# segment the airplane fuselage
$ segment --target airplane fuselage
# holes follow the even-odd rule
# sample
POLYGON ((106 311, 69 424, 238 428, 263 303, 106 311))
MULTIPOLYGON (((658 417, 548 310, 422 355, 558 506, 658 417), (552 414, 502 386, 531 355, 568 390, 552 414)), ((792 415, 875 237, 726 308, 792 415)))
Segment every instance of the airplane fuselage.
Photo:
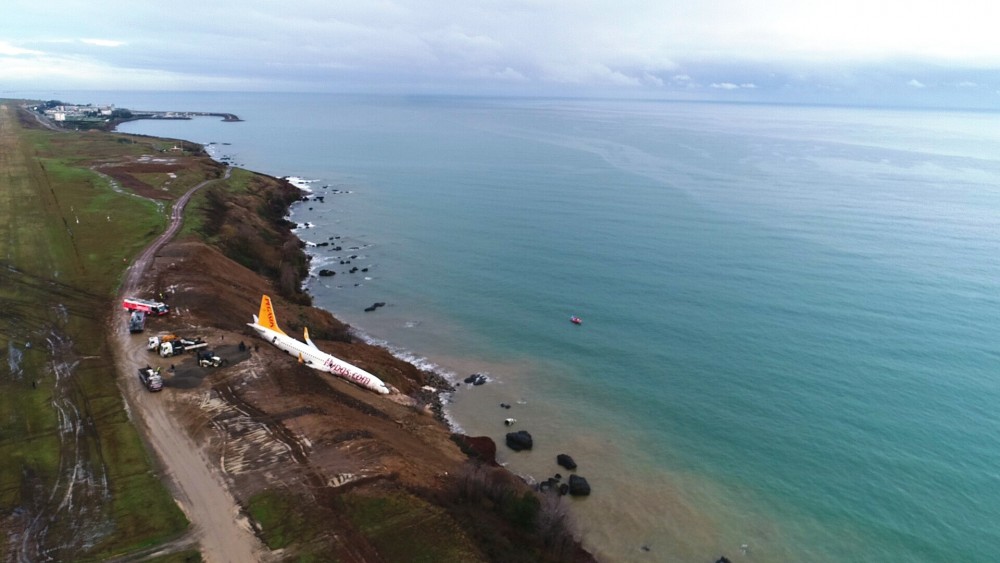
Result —
POLYGON ((329 372, 361 386, 381 394, 388 394, 390 391, 386 384, 377 377, 361 369, 320 350, 314 346, 300 341, 285 334, 274 331, 257 323, 248 323, 261 337, 280 349, 297 358, 307 366, 317 370, 329 372))

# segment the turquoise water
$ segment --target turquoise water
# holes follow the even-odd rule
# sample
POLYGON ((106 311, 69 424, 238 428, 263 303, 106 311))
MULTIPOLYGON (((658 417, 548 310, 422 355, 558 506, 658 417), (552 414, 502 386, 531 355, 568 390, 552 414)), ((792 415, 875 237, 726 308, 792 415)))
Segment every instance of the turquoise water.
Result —
POLYGON ((590 548, 610 561, 707 561, 723 553, 735 561, 994 561, 1000 546, 1000 459, 996 384, 1000 229, 1000 115, 979 113, 610 101, 365 98, 309 95, 161 94, 113 93, 84 100, 136 108, 235 112, 248 121, 134 122, 122 130, 229 144, 214 149, 255 170, 316 180, 309 186, 326 200, 296 206, 292 220, 316 225, 298 232, 312 243, 342 236, 343 254, 316 247, 314 267, 334 267, 342 274, 309 282, 317 301, 374 338, 459 376, 486 370, 491 384, 458 390, 450 409, 456 425, 501 440, 507 415, 534 434, 539 447, 527 454, 500 453, 513 470, 542 480, 556 471, 554 453, 571 452, 594 488, 594 496, 569 503, 590 548), (338 262, 348 256, 368 273, 348 274, 338 262), (375 300, 389 303, 374 314, 361 311, 375 300), (583 326, 569 324, 570 314, 583 316, 583 326))

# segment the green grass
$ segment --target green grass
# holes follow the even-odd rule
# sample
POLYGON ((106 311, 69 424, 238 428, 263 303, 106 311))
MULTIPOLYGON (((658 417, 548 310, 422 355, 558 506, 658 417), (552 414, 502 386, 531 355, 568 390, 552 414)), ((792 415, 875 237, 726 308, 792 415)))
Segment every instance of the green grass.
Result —
MULTIPOLYGON (((202 189, 192 197, 187 206, 183 224, 179 233, 178 237, 193 237, 204 238, 206 218, 211 207, 207 200, 208 189, 202 189)), ((245 193, 249 191, 253 180, 259 174, 239 168, 233 168, 229 179, 223 183, 216 184, 207 188, 217 188, 221 185, 227 193, 245 193)))
POLYGON ((302 510, 305 500, 284 492, 270 490, 256 494, 248 500, 248 512, 260 527, 262 537, 269 548, 278 549, 289 547, 294 542, 303 544, 322 534, 320 523, 317 519, 307 517, 302 510))
POLYGON ((147 563, 199 563, 203 561, 200 552, 193 550, 186 550, 186 551, 174 553, 144 560, 147 563))
MULTIPOLYGON (((53 401, 80 413, 85 422, 76 440, 80 457, 93 472, 106 476, 111 499, 86 508, 86 516, 61 514, 42 539, 43 547, 82 545, 72 529, 75 521, 108 522, 96 546, 52 553, 59 558, 99 559, 153 545, 184 532, 188 522, 153 472, 148 453, 125 414, 105 333, 107 315, 119 313, 112 300, 127 261, 165 226, 164 214, 148 201, 112 190, 106 181, 88 168, 96 160, 149 151, 149 147, 119 141, 115 136, 99 133, 57 133, 21 129, 10 110, 0 112, 0 149, 7 155, 0 179, 0 298, 5 311, 0 320, 0 411, 0 516, 27 509, 53 515, 61 499, 50 492, 63 468, 76 459, 60 459, 71 452, 59 438, 59 419, 53 401), (60 337, 71 343, 66 360, 79 363, 57 386, 50 351, 44 342, 60 337), (6 360, 12 350, 24 354, 19 374, 11 374, 6 360)), ((7 535, 0 539, 0 558, 8 558, 7 535)))
POLYGON ((387 561, 393 562, 434 563, 442 561, 459 561, 468 562, 482 560, 477 550, 458 525, 444 510, 410 494, 401 491, 396 493, 377 495, 351 492, 341 498, 341 509, 346 516, 378 550, 380 555, 387 561))

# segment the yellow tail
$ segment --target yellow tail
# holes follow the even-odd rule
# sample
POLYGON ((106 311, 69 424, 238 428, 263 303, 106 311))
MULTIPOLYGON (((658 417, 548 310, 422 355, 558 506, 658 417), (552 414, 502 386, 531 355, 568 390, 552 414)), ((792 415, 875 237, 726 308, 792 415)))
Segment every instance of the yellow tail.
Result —
POLYGON ((271 302, 270 298, 266 295, 262 295, 262 297, 258 319, 258 324, 261 326, 281 334, 285 334, 278 326, 271 302))

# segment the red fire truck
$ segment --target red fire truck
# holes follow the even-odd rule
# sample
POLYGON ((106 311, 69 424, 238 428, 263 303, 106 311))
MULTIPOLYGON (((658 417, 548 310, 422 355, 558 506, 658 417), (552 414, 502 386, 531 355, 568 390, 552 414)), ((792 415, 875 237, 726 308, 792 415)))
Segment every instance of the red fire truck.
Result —
POLYGON ((135 298, 125 298, 123 302, 123 307, 128 310, 135 311, 140 311, 148 315, 152 315, 161 316, 169 313, 169 306, 161 302, 154 301, 135 298))

